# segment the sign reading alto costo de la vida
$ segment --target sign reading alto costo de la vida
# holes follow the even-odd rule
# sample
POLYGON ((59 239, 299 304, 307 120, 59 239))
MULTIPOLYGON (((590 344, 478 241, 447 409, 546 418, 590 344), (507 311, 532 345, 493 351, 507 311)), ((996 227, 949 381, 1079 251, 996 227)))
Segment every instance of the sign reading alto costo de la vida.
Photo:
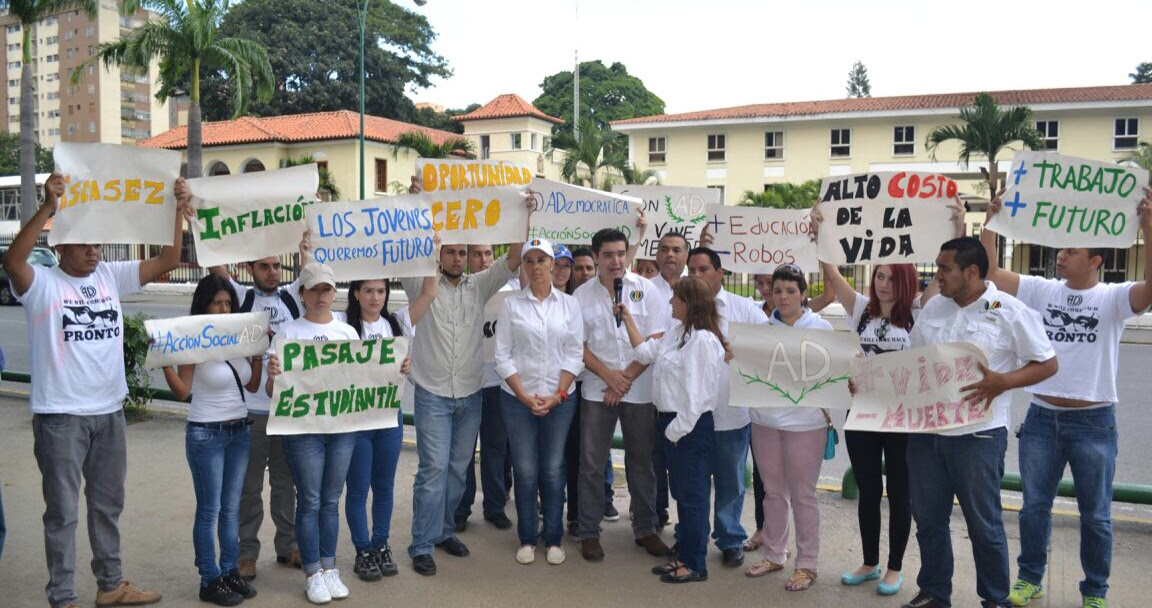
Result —
POLYGON ((147 149, 124 145, 61 142, 53 150, 54 161, 65 182, 65 193, 59 198, 48 240, 48 244, 102 244, 106 243, 171 245, 177 210, 173 189, 180 170, 181 153, 169 150, 147 149))
POLYGON ((419 195, 402 195, 369 201, 335 202, 312 206, 308 210, 308 225, 311 231, 312 256, 314 260, 332 267, 338 281, 430 276, 436 272, 434 234, 431 209, 419 195))
POLYGON ((700 234, 706 223, 712 218, 711 206, 721 204, 721 190, 712 188, 635 185, 617 185, 612 186, 612 192, 642 199, 648 226, 642 238, 636 257, 640 259, 655 259, 661 237, 672 232, 683 234, 688 242, 689 249, 698 246, 700 234))
POLYGON ((939 252, 940 245, 955 236, 951 206, 959 188, 954 180, 939 174, 907 172, 883 172, 831 177, 825 178, 821 184, 819 208, 823 217, 817 241, 819 259, 834 265, 933 262, 939 252))
POLYGON ((1143 196, 1142 186, 1148 184, 1149 172, 1145 169, 1077 158, 1048 152, 1020 151, 1014 157, 1006 179, 1006 188, 1001 197, 1002 209, 988 222, 988 228, 1006 237, 1055 248, 1078 247, 1127 248, 1135 242, 1138 225, 1137 205, 1143 196))
POLYGON ((533 178, 532 172, 525 166, 501 161, 477 160, 418 159, 415 166, 422 188, 420 195, 430 206, 434 229, 441 232, 442 242, 446 244, 488 244, 524 242, 529 215, 525 197, 533 178))

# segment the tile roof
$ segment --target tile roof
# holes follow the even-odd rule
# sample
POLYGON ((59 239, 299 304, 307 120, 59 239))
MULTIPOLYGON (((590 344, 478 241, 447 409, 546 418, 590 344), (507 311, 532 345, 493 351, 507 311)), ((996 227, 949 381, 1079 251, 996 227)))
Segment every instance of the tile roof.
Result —
POLYGON ((529 116, 541 119, 556 124, 564 124, 564 120, 546 114, 516 94, 502 94, 480 108, 468 114, 454 117, 456 121, 463 121, 498 118, 508 118, 529 116))
MULTIPOLYGON (((359 113, 343 110, 339 111, 268 117, 244 117, 234 120, 202 123, 203 147, 253 143, 278 142, 288 143, 355 138, 359 137, 359 113)), ((400 134, 413 131, 423 131, 437 144, 451 137, 463 137, 458 134, 373 116, 365 116, 365 139, 392 144, 400 134)), ((187 144, 187 126, 182 126, 157 135, 138 144, 144 147, 175 149, 184 149, 187 144)))
MULTIPOLYGON (((956 108, 971 104, 976 92, 848 99, 817 101, 758 104, 677 114, 667 114, 612 121, 613 126, 639 125, 649 123, 659 123, 808 116, 834 113, 906 111, 956 108)), ((1152 84, 1110 86, 989 92, 1000 105, 1025 105, 1133 101, 1148 101, 1152 106, 1152 84)))

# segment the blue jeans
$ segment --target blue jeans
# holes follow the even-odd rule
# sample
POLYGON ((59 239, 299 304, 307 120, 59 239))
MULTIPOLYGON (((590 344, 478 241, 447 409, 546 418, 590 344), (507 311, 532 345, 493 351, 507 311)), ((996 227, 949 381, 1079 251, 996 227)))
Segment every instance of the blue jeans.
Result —
POLYGON ((954 562, 951 542, 950 525, 954 497, 959 501, 971 540, 976 571, 978 597, 1005 605, 1009 591, 1009 555, 1003 522, 999 487, 1003 474, 1008 429, 1000 428, 959 436, 945 436, 929 434, 914 434, 909 437, 908 452, 911 510, 917 526, 916 534, 921 556, 921 568, 917 578, 918 588, 946 607, 951 605, 952 581, 954 562))
POLYGON ((716 436, 711 412, 706 412, 700 417, 692 431, 680 439, 674 446, 662 437, 662 441, 667 446, 669 485, 670 489, 675 488, 673 496, 676 501, 678 519, 677 532, 677 558, 691 571, 707 574, 707 562, 706 557, 709 532, 709 497, 716 436))
POLYGON ((283 438, 283 447, 296 485, 297 501, 295 519, 297 541, 305 574, 310 575, 324 568, 334 568, 339 528, 339 501, 347 476, 356 441, 356 433, 288 435, 283 438))
POLYGON ((250 435, 248 425, 243 423, 234 427, 210 428, 189 424, 186 428, 186 456, 191 473, 196 500, 193 534, 195 560, 201 579, 201 586, 206 586, 220 575, 237 569, 239 550, 239 506, 250 450, 250 435), (217 566, 213 534, 219 537, 220 554, 217 566))
POLYGON ((1110 514, 1113 482, 1118 451, 1115 412, 1115 406, 1085 410, 1054 411, 1032 404, 1019 433, 1019 453, 1024 503, 1020 516, 1021 553, 1018 559, 1019 578, 1038 585, 1043 581, 1051 530, 1051 511, 1065 465, 1070 465, 1080 516, 1081 537, 1080 556, 1086 579, 1079 584, 1083 596, 1106 597, 1112 552, 1112 524, 1110 514))
POLYGON ((417 437, 418 468, 413 487, 412 542, 408 549, 410 557, 432 554, 435 544, 455 535, 453 516, 464 490, 466 469, 475 450, 481 415, 481 391, 460 398, 442 397, 434 394, 417 385, 415 389, 414 414, 417 437))
MULTIPOLYGON (((498 385, 482 389, 482 405, 479 431, 480 447, 480 481, 483 492, 482 510, 484 518, 488 519, 504 514, 506 503, 506 494, 512 483, 512 470, 508 444, 508 435, 501 412, 501 396, 504 391, 498 385)), ((466 485, 460 502, 455 509, 455 516, 467 519, 471 514, 476 492, 475 455, 473 455, 466 470, 466 485)))
POLYGON ((390 536, 390 525, 394 503, 394 481, 403 438, 403 425, 399 423, 397 427, 356 432, 356 441, 347 477, 347 495, 345 501, 345 515, 353 543, 358 553, 387 546, 390 536), (371 532, 369 528, 366 509, 369 489, 373 495, 371 532))
POLYGON ((711 537, 719 549, 740 548, 747 536, 740 522, 745 494, 745 481, 746 464, 749 451, 750 433, 751 423, 741 428, 725 431, 716 431, 712 451, 712 475, 715 486, 714 509, 714 523, 711 537))
POLYGON ((564 456, 565 438, 575 415, 576 405, 575 397, 571 396, 543 417, 536 416, 513 395, 501 390, 501 405, 504 423, 508 431, 513 465, 519 541, 521 545, 536 545, 538 538, 537 496, 540 496, 543 515, 543 535, 546 546, 560 546, 562 540, 565 473, 564 456))

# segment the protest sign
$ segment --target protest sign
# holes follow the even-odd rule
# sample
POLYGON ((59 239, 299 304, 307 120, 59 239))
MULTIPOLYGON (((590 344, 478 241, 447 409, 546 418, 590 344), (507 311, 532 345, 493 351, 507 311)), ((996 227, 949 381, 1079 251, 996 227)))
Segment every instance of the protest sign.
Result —
POLYGON ((718 205, 711 208, 713 218, 708 224, 709 232, 714 236, 711 248, 721 256, 724 269, 732 272, 755 273, 769 273, 782 264, 795 264, 805 271, 814 272, 819 270, 816 245, 810 238, 810 210, 778 209, 751 207, 734 207, 718 205))
POLYGON ((632 242, 639 210, 643 205, 643 200, 634 197, 610 193, 539 178, 532 182, 533 196, 536 202, 535 210, 531 217, 528 238, 544 238, 556 243, 589 245, 596 231, 607 228, 618 229, 632 242))
POLYGON ((953 180, 938 174, 899 172, 895 173, 871 173, 825 178, 822 182, 819 207, 824 219, 820 227, 818 242, 819 259, 834 265, 933 262, 939 252, 940 245, 955 236, 955 226, 951 220, 953 200, 959 189, 953 180))
POLYGON ((422 185, 421 196, 431 208, 434 228, 441 231, 443 244, 490 244, 524 242, 529 214, 524 198, 533 178, 531 171, 525 166, 501 161, 417 159, 416 170, 422 185))
POLYGON ((1005 237, 1055 248, 1078 247, 1125 248, 1134 244, 1139 225, 1137 207, 1144 193, 1141 186, 1148 183, 1149 171, 1138 167, 1128 167, 1045 152, 1021 151, 1014 156, 1002 199, 1003 207, 988 223, 988 228, 1005 237))
POLYGON ((309 164, 277 170, 190 179, 188 183, 197 217, 193 231, 198 262, 204 267, 256 260, 265 257, 295 252, 306 228, 304 211, 314 203, 319 178, 316 164, 309 164))
POLYGON ((612 192, 642 199, 648 224, 637 254, 637 259, 655 259, 660 237, 673 231, 684 234, 690 248, 698 246, 700 233, 712 215, 710 205, 721 205, 720 189, 680 187, 629 185, 613 185, 612 192))
POLYGON ((729 384, 731 405, 743 407, 790 407, 847 408, 852 404, 848 388, 851 362, 859 351, 859 337, 853 332, 805 329, 773 325, 732 323, 728 332, 733 358, 730 362, 729 384))
POLYGON ((383 338, 370 340, 338 341, 285 340, 276 344, 282 371, 275 379, 267 431, 268 435, 327 434, 395 427, 398 423, 398 411, 405 381, 400 372, 401 363, 408 353, 409 343, 408 338, 383 338))
POLYGON ((499 291, 486 302, 484 313, 483 335, 484 363, 495 365, 495 335, 498 316, 502 309, 504 301, 508 298, 521 292, 513 289, 499 291))
POLYGON ((972 343, 959 342, 941 344, 862 357, 853 362, 852 372, 855 386, 855 395, 844 428, 848 430, 913 433, 931 433, 983 423, 995 415, 985 408, 984 402, 965 402, 959 389, 983 378, 976 363, 987 364, 986 356, 972 343))
POLYGON ((437 273, 431 209, 418 195, 404 195, 367 201, 325 203, 308 207, 307 224, 311 231, 312 257, 316 262, 331 265, 338 281, 431 276, 437 273))
POLYGON ((222 361, 261 355, 268 349, 269 312, 263 311, 250 313, 182 316, 164 319, 150 319, 145 321, 145 329, 150 339, 144 367, 148 369, 213 361, 222 361))
POLYGON ((61 142, 53 150, 54 161, 65 182, 65 192, 59 199, 48 241, 49 245, 72 243, 93 244, 116 243, 129 244, 172 245, 173 233, 177 210, 173 189, 180 170, 181 156, 177 151, 138 148, 134 146, 107 144, 84 144, 61 142))

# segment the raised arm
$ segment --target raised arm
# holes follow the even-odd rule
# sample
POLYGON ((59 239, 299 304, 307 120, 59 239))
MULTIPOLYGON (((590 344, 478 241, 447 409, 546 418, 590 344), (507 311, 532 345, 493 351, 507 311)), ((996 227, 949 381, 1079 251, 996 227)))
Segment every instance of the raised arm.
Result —
MULTIPOLYGON (((409 303, 409 315, 411 324, 415 326, 429 309, 431 305, 437 296, 440 277, 439 270, 434 274, 423 278, 419 295, 409 303)), ((438 230, 434 235, 434 258, 439 265, 441 243, 441 238, 438 230)))
POLYGON ((636 257, 641 243, 643 242, 643 236, 646 230, 647 224, 646 216, 643 208, 637 208, 638 214, 635 224, 637 230, 635 238, 635 242, 630 242, 626 252, 625 268, 631 268, 636 257))
POLYGON ((988 228, 988 222, 1001 210, 1001 203, 1000 196, 1003 190, 989 201, 989 203, 985 220, 980 237, 981 242, 985 249, 989 260, 989 267, 987 279, 993 282, 999 290, 1013 296, 1017 295, 1020 282, 1020 275, 998 266, 998 234, 988 228))
POLYGON ((11 244, 5 257, 3 265, 17 297, 25 294, 31 286, 35 275, 34 269, 27 261, 34 247, 37 239, 49 219, 55 212, 59 196, 63 195, 65 186, 62 175, 54 171, 44 185, 44 201, 30 220, 21 229, 11 244))
MULTIPOLYGON (((839 301, 850 317, 854 312, 856 293, 852 287, 840 272, 837 266, 826 262, 821 262, 821 267, 824 279, 824 292, 819 298, 815 298, 810 301, 808 307, 813 311, 817 313, 816 300, 831 294, 832 301, 839 301)), ((824 306, 832 302, 825 302, 824 306)))
POLYGON ((1144 237, 1144 265, 1145 273, 1143 281, 1133 286, 1129 292, 1129 297, 1131 308, 1134 313, 1140 313, 1152 305, 1152 266, 1152 214, 1152 189, 1144 187, 1144 197, 1138 205, 1138 212, 1140 227, 1144 237))
POLYGON ((523 250, 524 243, 528 240, 530 231, 531 221, 531 217, 535 209, 535 199, 530 189, 525 192, 525 204, 528 210, 528 220, 525 225, 525 234, 524 239, 511 244, 507 256, 507 261, 508 269, 514 274, 518 272, 521 264, 521 254, 523 250))
MULTIPOLYGON (((175 217, 172 245, 163 247, 159 255, 142 261, 139 270, 139 279, 141 286, 154 281, 161 276, 177 268, 180 262, 183 242, 183 230, 184 216, 189 206, 188 200, 182 201, 177 201, 178 208, 175 217)), ((177 178, 176 189, 180 189, 184 178, 177 178)))

